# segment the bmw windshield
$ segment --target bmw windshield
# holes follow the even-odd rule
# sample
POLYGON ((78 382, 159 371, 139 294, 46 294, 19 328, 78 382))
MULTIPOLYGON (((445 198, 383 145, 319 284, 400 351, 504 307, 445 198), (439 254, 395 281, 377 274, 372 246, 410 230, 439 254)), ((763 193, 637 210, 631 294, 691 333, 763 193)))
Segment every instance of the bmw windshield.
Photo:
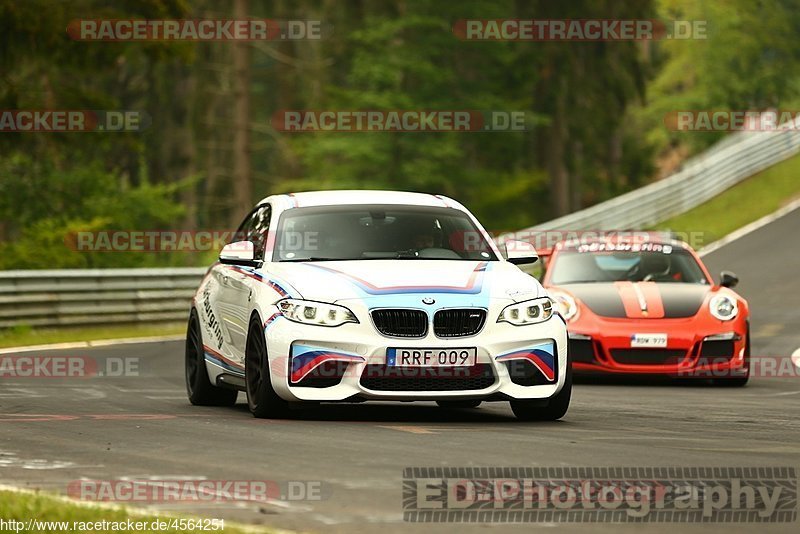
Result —
POLYGON ((280 218, 273 261, 285 262, 304 261, 394 259, 429 260, 477 260, 492 261, 497 259, 485 236, 475 225, 467 214, 457 209, 420 206, 377 205, 298 207, 284 212, 280 218))

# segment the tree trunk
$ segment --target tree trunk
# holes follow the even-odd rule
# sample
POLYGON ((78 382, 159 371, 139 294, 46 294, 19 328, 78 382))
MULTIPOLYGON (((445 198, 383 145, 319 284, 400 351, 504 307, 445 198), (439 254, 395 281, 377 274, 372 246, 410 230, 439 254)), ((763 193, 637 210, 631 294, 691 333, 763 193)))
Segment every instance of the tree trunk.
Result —
POLYGON ((582 186, 584 169, 583 158, 583 143, 578 140, 571 142, 572 150, 571 149, 572 160, 572 171, 570 174, 570 211, 579 211, 582 207, 582 186))
POLYGON ((567 124, 566 103, 566 89, 563 77, 560 76, 556 89, 557 93, 555 97, 556 103, 549 132, 547 143, 549 148, 547 152, 547 168, 550 179, 554 214, 558 217, 569 212, 570 204, 569 181, 569 174, 565 164, 565 149, 567 124))
POLYGON ((622 175, 621 167, 623 152, 621 127, 617 126, 613 131, 609 140, 609 172, 612 191, 619 191, 627 185, 625 179, 622 175))
MULTIPOLYGON (((177 181, 184 180, 194 175, 197 169, 196 160, 196 151, 195 124, 192 107, 195 102, 196 79, 190 66, 185 64, 181 61, 175 61, 173 68, 173 79, 171 101, 172 112, 171 121, 172 134, 166 139, 164 144, 170 151, 166 158, 169 163, 168 172, 165 181, 177 181)), ((197 183, 183 188, 180 193, 181 203, 185 206, 186 211, 182 225, 182 229, 195 229, 197 224, 197 183)))
MULTIPOLYGON (((233 199, 234 203, 230 212, 230 223, 232 228, 237 227, 242 218, 251 208, 254 201, 253 196, 251 164, 250 159, 250 131, 249 127, 250 113, 250 45, 246 42, 235 42, 233 46, 233 99, 234 115, 233 148, 233 199)), ((247 0, 234 0, 233 13, 234 19, 241 20, 247 17, 247 0)))

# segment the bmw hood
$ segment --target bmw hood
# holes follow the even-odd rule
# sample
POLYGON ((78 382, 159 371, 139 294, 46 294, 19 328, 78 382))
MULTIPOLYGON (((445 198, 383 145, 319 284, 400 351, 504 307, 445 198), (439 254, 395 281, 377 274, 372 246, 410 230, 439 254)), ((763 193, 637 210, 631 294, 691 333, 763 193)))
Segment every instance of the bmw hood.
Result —
POLYGON ((612 283, 587 283, 558 286, 572 295, 597 315, 612 318, 635 318, 639 319, 682 318, 695 316, 712 289, 709 285, 697 284, 638 282, 616 282, 612 283))
POLYGON ((355 299, 379 299, 393 304, 402 305, 397 299, 412 299, 417 302, 422 298, 433 298, 440 302, 453 302, 459 305, 479 305, 490 299, 504 299, 510 302, 533 299, 547 294, 536 279, 522 272, 515 266, 503 261, 404 260, 355 260, 351 261, 288 263, 273 264, 270 269, 289 296, 325 302, 333 302, 355 299))

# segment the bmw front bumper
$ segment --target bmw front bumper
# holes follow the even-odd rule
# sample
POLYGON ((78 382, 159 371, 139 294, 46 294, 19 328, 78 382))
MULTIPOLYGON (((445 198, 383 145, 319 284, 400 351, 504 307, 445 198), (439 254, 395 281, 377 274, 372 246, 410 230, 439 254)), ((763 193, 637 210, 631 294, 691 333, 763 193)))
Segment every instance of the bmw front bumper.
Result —
POLYGON ((389 337, 381 334, 369 319, 369 307, 352 301, 345 303, 362 322, 332 327, 299 324, 279 315, 265 326, 272 387, 284 399, 290 401, 414 400, 482 399, 486 400, 547 399, 558 393, 564 384, 568 365, 566 328, 562 319, 556 314, 546 321, 534 325, 518 326, 496 321, 501 309, 510 302, 498 301, 489 306, 485 323, 477 334, 465 337, 438 338, 430 327, 424 337, 410 339, 389 337), (392 365, 389 349, 431 349, 448 351, 475 347, 477 354, 476 366, 466 367, 399 367, 392 365))

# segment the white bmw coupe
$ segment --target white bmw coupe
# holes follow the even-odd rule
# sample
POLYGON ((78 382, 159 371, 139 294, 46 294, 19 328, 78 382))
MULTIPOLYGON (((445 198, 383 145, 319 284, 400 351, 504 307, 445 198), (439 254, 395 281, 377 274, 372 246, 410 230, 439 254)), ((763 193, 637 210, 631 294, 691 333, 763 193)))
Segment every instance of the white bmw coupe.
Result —
POLYGON ((476 407, 483 401, 509 401, 516 417, 527 420, 556 420, 568 410, 572 385, 565 322, 541 284, 515 265, 537 261, 536 252, 529 243, 507 242, 505 258, 474 216, 458 202, 442 196, 417 193, 370 191, 329 191, 270 196, 257 204, 201 282, 190 311, 185 354, 185 376, 189 399, 195 405, 233 405, 239 391, 245 391, 249 408, 256 417, 286 417, 292 404, 375 400, 434 401, 444 407, 476 407))

